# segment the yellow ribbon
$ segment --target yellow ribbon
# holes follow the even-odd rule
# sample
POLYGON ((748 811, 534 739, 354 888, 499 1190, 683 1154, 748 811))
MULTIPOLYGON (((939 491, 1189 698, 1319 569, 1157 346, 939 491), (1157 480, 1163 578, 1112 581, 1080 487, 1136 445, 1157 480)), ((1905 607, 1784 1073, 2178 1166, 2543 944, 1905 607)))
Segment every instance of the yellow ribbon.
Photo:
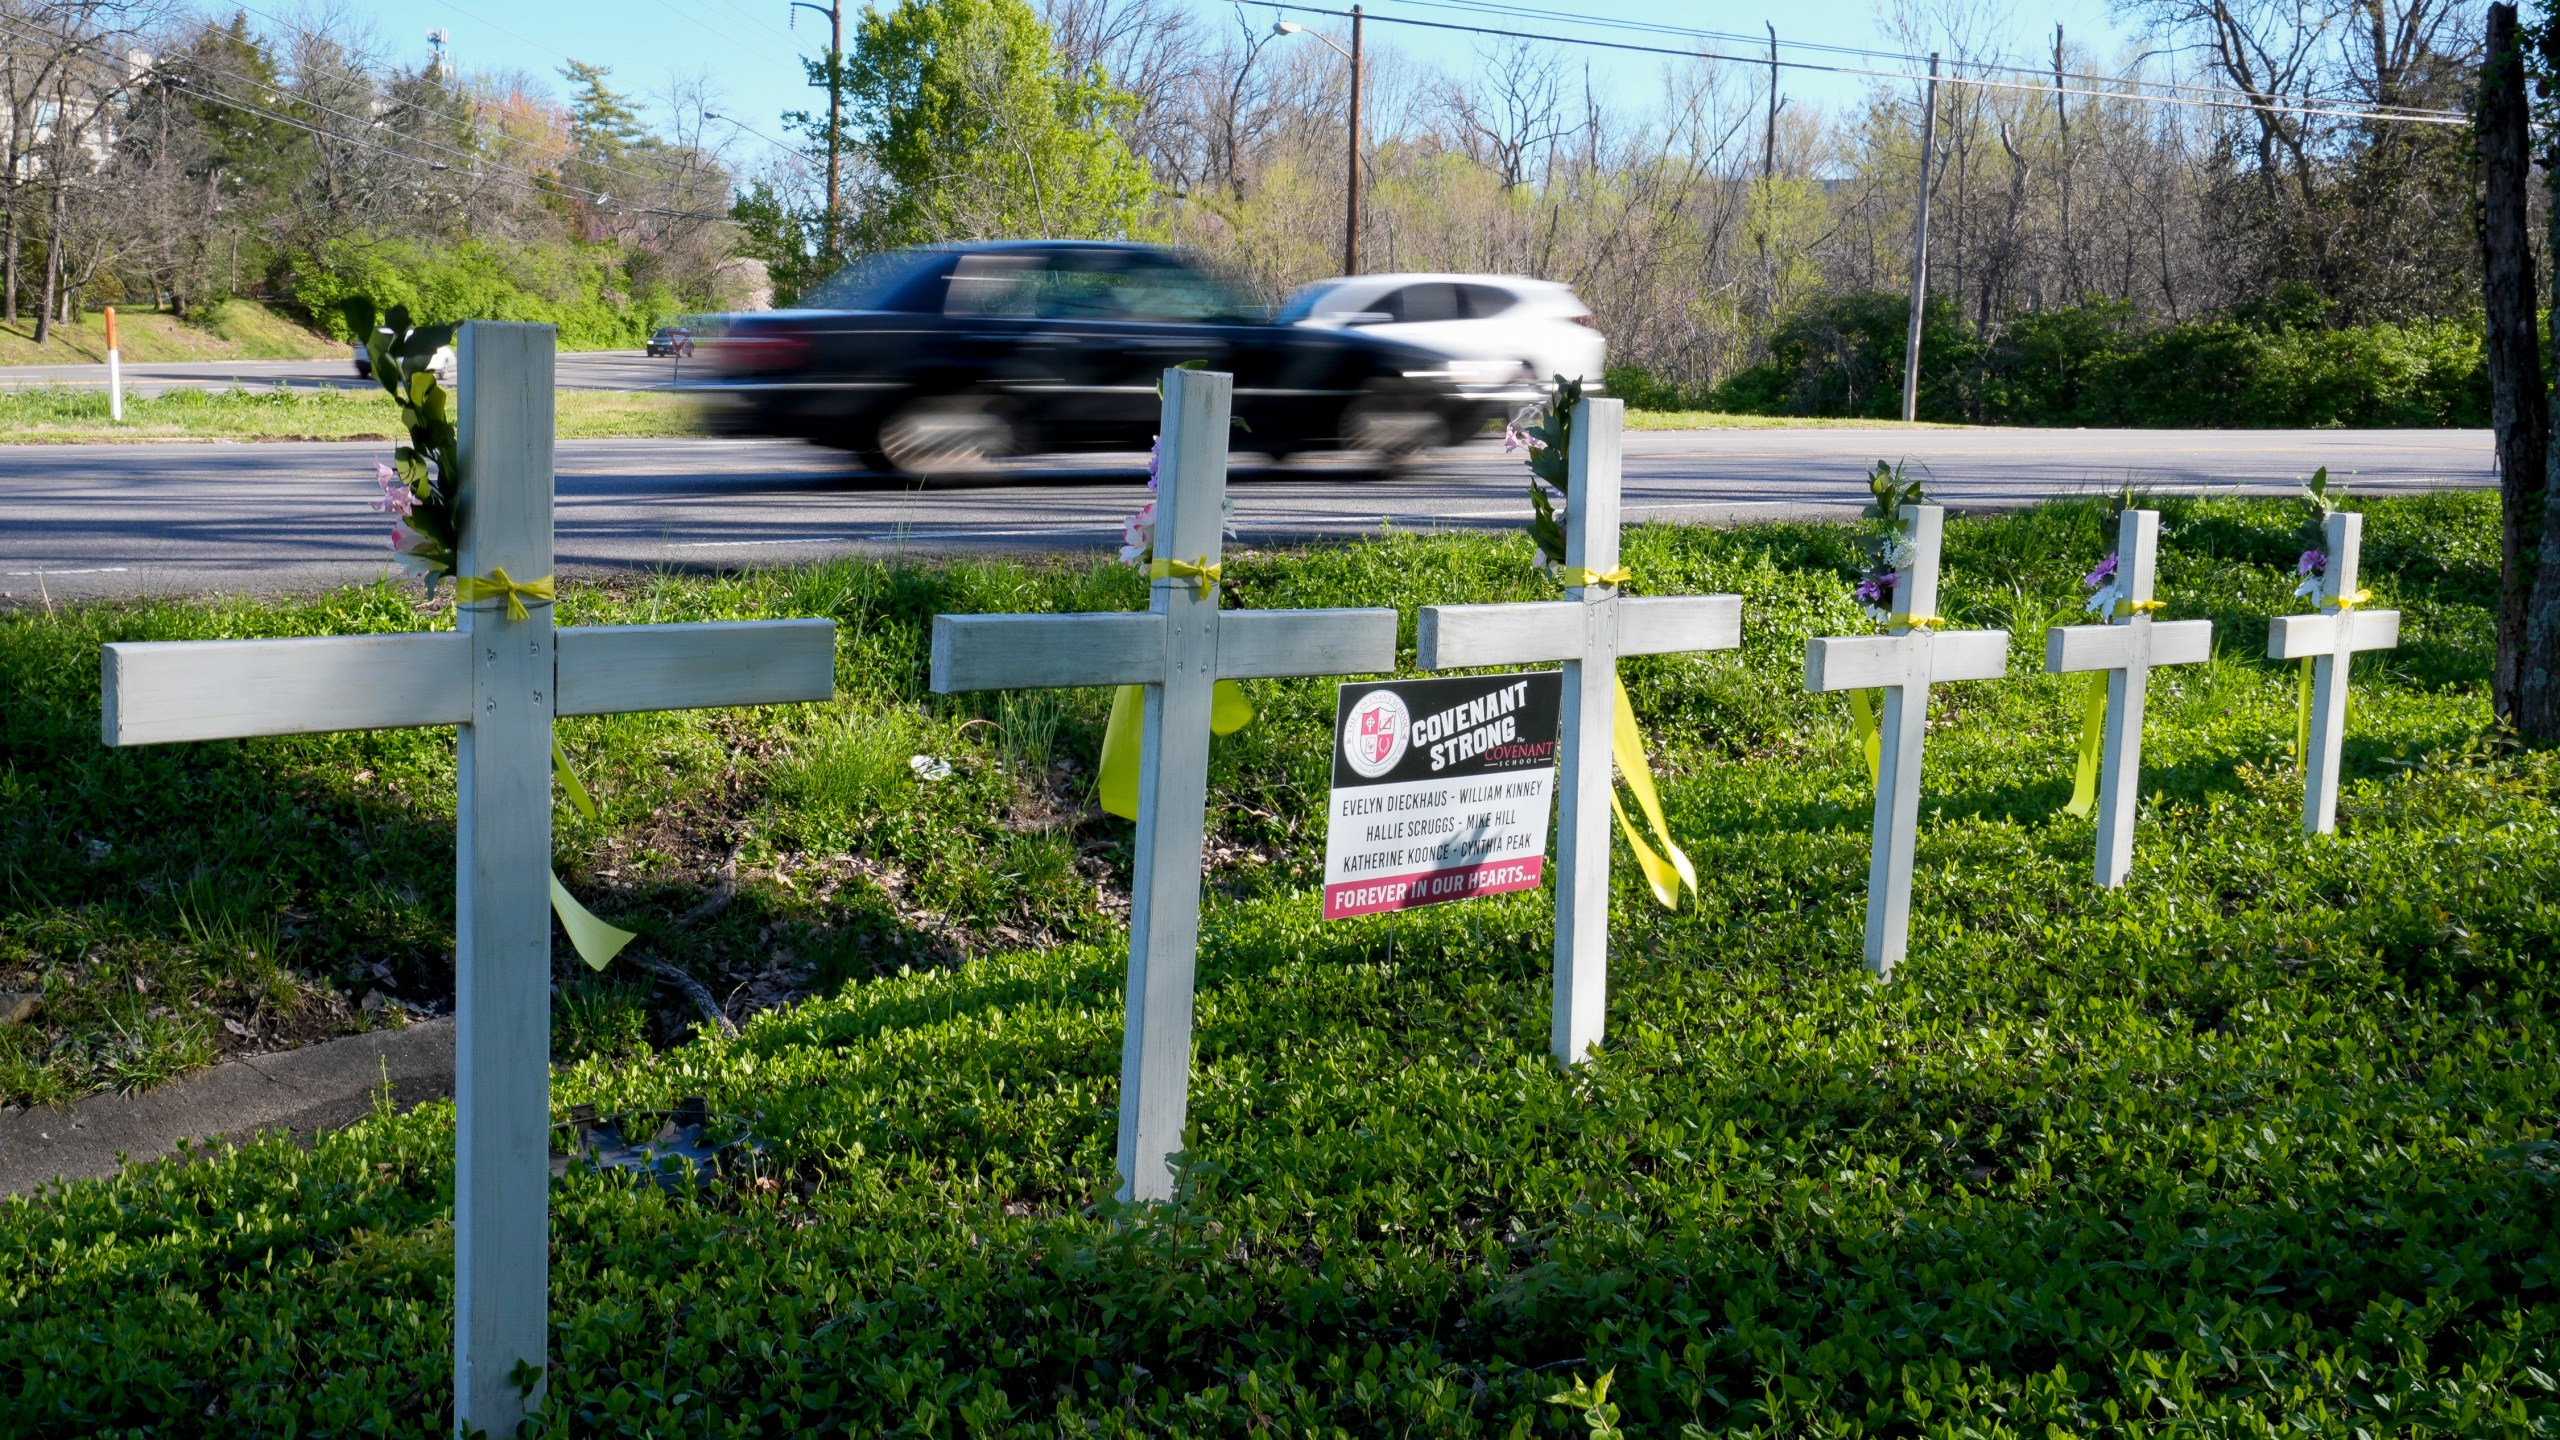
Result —
POLYGON ((551 902, 574 949, 590 968, 601 971, 636 935, 606 923, 584 908, 561 883, 555 872, 550 878, 551 902))
POLYGON ((2372 599, 2372 591, 2361 588, 2353 594, 2348 596, 2331 597, 2323 601, 2323 605, 2334 608, 2339 613, 2349 612, 2372 599))
POLYGON ((462 602, 503 599, 510 618, 521 621, 530 618, 523 601, 527 597, 546 603, 555 600, 553 576, 546 575, 534 580, 519 582, 510 578, 503 566, 496 566, 489 575, 480 577, 462 576, 456 579, 456 598, 462 602))
POLYGON ((2315 657, 2304 657, 2299 665, 2297 720, 2294 753, 2297 764, 2307 764, 2307 752, 2314 687, 2314 673, 2315 657))
POLYGON ((1698 883, 1690 860, 1672 840, 1650 771, 1649 761, 1624 682, 1613 680, 1615 709, 1612 752, 1620 776, 1634 795, 1662 849, 1660 854, 1640 838, 1614 788, 1611 792, 1612 809, 1627 842, 1659 903, 1668 908, 1677 907, 1680 884, 1685 883, 1694 896, 1698 883))
POLYGON ((1945 626, 1947 622, 1941 617, 1933 615, 1915 615, 1907 613, 1896 613, 1889 616, 1886 622, 1888 627, 1924 631, 1945 626))
POLYGON ((2109 688, 2107 671, 2089 673, 2082 708, 2082 729, 2073 791, 2063 813, 2085 818, 2095 811, 2109 688))
POLYGON ((2115 614, 2121 615, 2151 613, 2165 610, 2167 603, 2154 599, 2149 600, 2119 600, 2115 607, 2115 614))
POLYGON ((1870 774, 1871 784, 1880 783, 1880 726, 1877 701, 1882 692, 1877 689, 1860 688, 1847 691, 1852 714, 1854 731, 1870 774))
MULTIPOLYGON (((636 935, 604 922, 583 907, 567 890, 554 872, 551 878, 551 902, 577 954, 593 969, 601 971, 636 935)), ((574 808, 590 820, 596 819, 598 812, 590 793, 579 779, 555 735, 552 744, 553 768, 574 808)))
POLYGON ((1192 562, 1170 559, 1160 559, 1152 562, 1148 570, 1150 577, 1156 580, 1187 578, 1194 579, 1196 598, 1206 600, 1221 577, 1223 565, 1210 563, 1204 555, 1199 561, 1192 562))
POLYGON ((1632 571, 1623 566, 1604 571, 1598 571, 1582 567, 1560 568, 1557 573, 1562 583, 1568 587, 1586 587, 1601 585, 1616 587, 1625 585, 1632 577, 1632 571))
MULTIPOLYGON (((1131 820, 1137 819, 1137 798, 1144 725, 1142 686, 1127 684, 1116 689, 1100 756, 1099 788, 1101 808, 1107 813, 1131 820)), ((1254 719, 1254 710, 1237 681, 1221 680, 1214 685, 1211 719, 1212 734, 1227 735, 1242 729, 1254 719)))

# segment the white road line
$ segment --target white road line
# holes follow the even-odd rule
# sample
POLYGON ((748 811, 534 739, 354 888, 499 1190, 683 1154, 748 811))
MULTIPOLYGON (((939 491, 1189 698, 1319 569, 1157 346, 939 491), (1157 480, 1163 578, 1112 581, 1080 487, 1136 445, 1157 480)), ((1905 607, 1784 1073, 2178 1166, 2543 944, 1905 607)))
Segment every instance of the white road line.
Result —
POLYGON ((101 567, 78 569, 47 569, 0 572, 9 577, 44 577, 118 573, 128 573, 132 567, 101 567))

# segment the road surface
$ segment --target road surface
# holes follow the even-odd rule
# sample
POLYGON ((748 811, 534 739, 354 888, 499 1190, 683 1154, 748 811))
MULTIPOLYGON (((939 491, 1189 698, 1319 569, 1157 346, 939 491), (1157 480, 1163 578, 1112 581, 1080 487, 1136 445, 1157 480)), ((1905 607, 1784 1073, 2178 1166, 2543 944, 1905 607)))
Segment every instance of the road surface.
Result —
MULTIPOLYGON (((1122 520, 1145 499, 1140 456, 1005 466, 986 476, 922 487, 857 475, 844 456, 790 442, 751 440, 563 441, 558 447, 557 554, 563 575, 650 568, 702 569, 801 562, 845 554, 1094 551, 1117 546, 1122 520)), ((2219 432, 1812 429, 1629 432, 1623 503, 1627 519, 1714 523, 1790 518, 1853 518, 1867 499, 1863 475, 1876 459, 1909 457, 1928 466, 1932 492, 1958 508, 2008 508, 2051 496, 2107 492, 2128 481, 2165 493, 2294 494, 2296 481, 2323 464, 2361 496, 2495 484, 2489 431, 2219 432)), ((0 604, 133 594, 305 591, 385 574, 387 521, 367 509, 380 442, 337 443, 0 446, 0 604)), ((1239 462, 1232 485, 1241 545, 1366 533, 1517 528, 1528 518, 1523 465, 1483 441, 1393 477, 1322 459, 1275 467, 1239 462)))
MULTIPOLYGON (((375 382, 355 375, 351 349, 344 357, 298 360, 237 360, 124 364, 123 375, 127 395, 154 395, 181 388, 273 390, 372 389, 375 382)), ((665 386, 677 378, 677 362, 669 358, 650 359, 638 351, 564 352, 557 356, 557 385, 563 389, 638 390, 665 386)), ((107 370, 103 364, 66 364, 62 365, 0 367, 0 389, 55 387, 104 388, 107 370)), ((687 374, 700 374, 699 362, 685 361, 682 367, 687 374)))

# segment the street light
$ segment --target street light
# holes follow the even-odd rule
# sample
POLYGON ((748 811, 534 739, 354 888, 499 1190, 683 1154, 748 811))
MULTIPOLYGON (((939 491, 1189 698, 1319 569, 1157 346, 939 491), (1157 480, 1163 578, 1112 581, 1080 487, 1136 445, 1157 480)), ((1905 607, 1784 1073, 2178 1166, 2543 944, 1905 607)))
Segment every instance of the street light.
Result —
POLYGON ((1361 167, 1361 126, 1363 18, 1362 8, 1355 4, 1350 11, 1352 22, 1352 43, 1348 51, 1322 32, 1286 19, 1275 22, 1273 33, 1279 36, 1311 34, 1344 57, 1349 64, 1350 78, 1345 234, 1342 269, 1347 276, 1359 274, 1359 215, 1361 167))

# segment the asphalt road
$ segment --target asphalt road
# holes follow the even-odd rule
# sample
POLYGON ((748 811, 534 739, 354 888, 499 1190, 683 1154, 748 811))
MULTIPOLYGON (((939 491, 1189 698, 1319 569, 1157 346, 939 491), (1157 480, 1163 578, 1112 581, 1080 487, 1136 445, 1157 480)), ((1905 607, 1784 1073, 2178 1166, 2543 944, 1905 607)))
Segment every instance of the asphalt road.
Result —
MULTIPOLYGON (((154 395, 181 388, 229 389, 235 386, 254 390, 367 389, 375 382, 355 376, 351 350, 347 357, 313 360, 215 361, 124 364, 123 375, 127 395, 154 395)), ((557 359, 557 385, 563 389, 638 390, 661 387, 675 380, 677 362, 668 358, 650 359, 638 351, 562 352, 557 359)), ((104 364, 67 364, 63 365, 0 367, 0 389, 58 386, 101 388, 107 383, 104 364)), ((682 368, 698 374, 698 362, 687 361, 682 368)))
MULTIPOLYGON (((1008 466, 971 480, 918 487, 857 475, 844 456, 789 442, 737 440, 565 441, 558 446, 557 550, 562 574, 659 567, 702 569, 797 562, 848 554, 1098 550, 1117 546, 1122 520, 1145 499, 1140 457, 1008 466)), ((1852 518, 1866 499, 1862 474, 1876 459, 1908 457, 1929 467, 1932 492, 1958 508, 2001 508, 2133 482, 2163 493, 2217 491, 2282 496, 2321 464, 2363 496, 2495 484, 2489 431, 2274 432, 1793 429, 1629 433, 1625 440, 1625 518, 1709 524, 1784 518, 1852 518)), ((130 594, 302 591, 385 574, 387 522, 366 508, 381 443, 0 446, 0 604, 130 594)), ((1523 466, 1482 441, 1403 474, 1381 476, 1342 459, 1259 467, 1240 459, 1232 485, 1240 545, 1377 532, 1513 528, 1527 520, 1523 466)))

